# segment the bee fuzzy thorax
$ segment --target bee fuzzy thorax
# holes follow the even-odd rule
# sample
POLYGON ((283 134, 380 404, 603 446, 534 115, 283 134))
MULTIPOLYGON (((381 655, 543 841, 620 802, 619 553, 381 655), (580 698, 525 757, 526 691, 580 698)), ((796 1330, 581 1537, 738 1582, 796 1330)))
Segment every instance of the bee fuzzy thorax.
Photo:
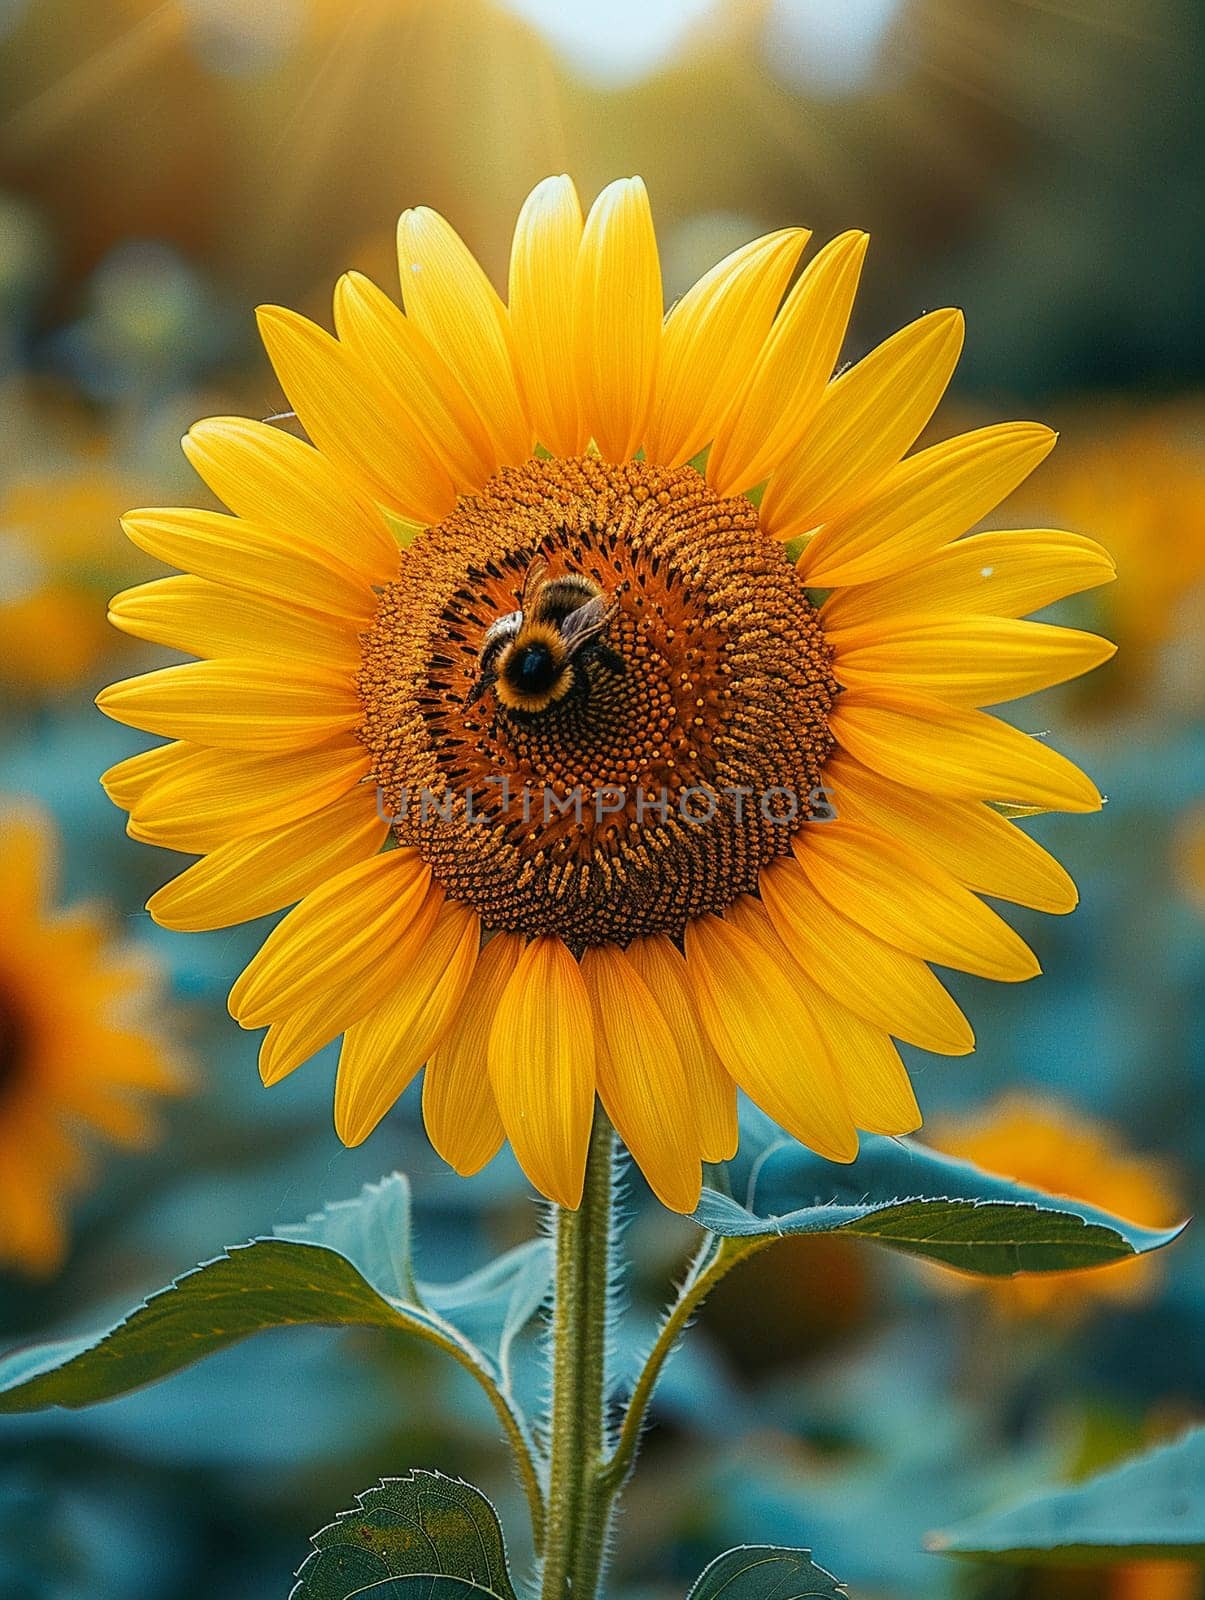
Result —
MULTIPOLYGON (((535 599, 534 611, 537 618, 545 621, 564 622, 572 612, 600 597, 600 590, 597 584, 582 574, 567 573, 540 583, 535 599)), ((533 563, 532 570, 540 570, 538 563, 533 563)))

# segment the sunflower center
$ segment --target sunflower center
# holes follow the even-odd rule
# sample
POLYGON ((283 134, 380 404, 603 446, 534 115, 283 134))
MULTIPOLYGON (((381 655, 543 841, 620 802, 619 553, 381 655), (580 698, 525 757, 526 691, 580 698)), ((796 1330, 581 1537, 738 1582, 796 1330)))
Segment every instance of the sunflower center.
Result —
POLYGON ((826 719, 836 691, 829 648, 801 580, 746 499, 717 497, 695 470, 585 458, 536 460, 499 471, 483 490, 413 542, 363 641, 361 738, 374 757, 375 779, 398 841, 417 848, 449 895, 474 907, 489 929, 561 936, 573 949, 659 931, 679 937, 688 921, 755 889, 760 868, 778 854, 817 804, 823 766, 833 746, 826 719))

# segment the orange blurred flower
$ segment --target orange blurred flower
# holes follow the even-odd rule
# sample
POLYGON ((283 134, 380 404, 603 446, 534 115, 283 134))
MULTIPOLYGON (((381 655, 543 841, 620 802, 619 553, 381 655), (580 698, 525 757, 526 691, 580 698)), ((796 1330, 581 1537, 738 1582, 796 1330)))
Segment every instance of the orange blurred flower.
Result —
POLYGON ((1067 428, 1057 451, 1040 476, 1009 503, 1014 516, 1090 534, 1107 548, 1117 564, 1117 583, 1091 593, 1092 620, 1118 642, 1118 655, 1085 691, 1092 697, 1133 698, 1149 692, 1159 679, 1172 697, 1196 703, 1204 677, 1199 656, 1205 636, 1205 403, 1195 401, 1173 406, 1092 415, 1067 428))
POLYGON ((1203 1592, 1201 1569, 1193 1563, 1164 1561, 1144 1561, 1121 1565, 1112 1572, 1107 1600, 1199 1600, 1203 1592))
MULTIPOLYGON (((1105 1210, 1144 1226, 1165 1228, 1176 1221, 1177 1196, 1165 1166, 1156 1160, 1136 1157, 1123 1150, 1112 1130, 1051 1099, 1018 1094, 1002 1097, 980 1115, 937 1124, 931 1131, 931 1142, 939 1149, 997 1175, 1105 1210)), ((1064 1273, 1019 1273, 1010 1278, 973 1278, 945 1268, 928 1268, 945 1287, 969 1292, 979 1288, 1006 1315, 1053 1315, 1063 1318, 1079 1316, 1094 1302, 1134 1302, 1152 1293, 1160 1267, 1152 1255, 1064 1273)))
POLYGON ((0 676, 11 688, 33 696, 58 695, 88 680, 99 663, 113 653, 113 641, 95 597, 110 587, 119 562, 128 571, 129 563, 117 534, 118 520, 130 493, 130 484, 102 462, 85 461, 59 469, 31 472, 12 478, 0 501, 0 676))
POLYGON ((158 1027, 163 1008, 161 973, 143 949, 111 937, 95 908, 78 905, 61 912, 51 908, 54 862, 60 846, 49 818, 24 805, 0 813, 0 1070, 0 1262, 40 1276, 56 1269, 66 1249, 66 1201, 89 1179, 88 1135, 134 1149, 151 1143, 157 1128, 145 1097, 179 1092, 186 1080, 180 1057, 158 1027))

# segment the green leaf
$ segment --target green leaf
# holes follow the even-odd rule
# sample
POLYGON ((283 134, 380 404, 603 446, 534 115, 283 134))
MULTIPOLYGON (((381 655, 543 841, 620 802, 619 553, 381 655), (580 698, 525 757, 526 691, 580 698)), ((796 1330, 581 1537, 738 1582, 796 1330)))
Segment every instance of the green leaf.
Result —
POLYGON ((422 1285, 423 1301, 488 1351, 505 1385, 510 1385, 512 1352, 515 1340, 549 1298, 553 1269, 552 1240, 541 1238, 518 1247, 467 1277, 447 1285, 422 1285))
POLYGON ((155 1295, 107 1332, 17 1352, 0 1363, 0 1412, 30 1411, 53 1405, 80 1407, 139 1388, 263 1329, 304 1324, 375 1326, 418 1331, 414 1314, 385 1300, 348 1261, 330 1250, 278 1240, 260 1240, 206 1263, 155 1295))
POLYGON ((420 1299, 412 1264, 412 1213, 409 1181, 401 1173, 395 1173, 377 1184, 365 1186, 356 1199, 334 1202, 299 1224, 282 1225, 273 1230, 275 1239, 324 1246, 356 1264, 366 1278, 392 1299, 415 1302, 420 1299))
POLYGON ((835 1578, 812 1562, 810 1551, 763 1545, 738 1546, 721 1555, 704 1570, 689 1592, 688 1600, 757 1600, 845 1600, 845 1591, 835 1578))
POLYGON ((867 1237, 890 1248, 979 1274, 994 1275, 1068 1270, 1109 1263, 1165 1246, 1182 1231, 1147 1229, 1084 1204, 1022 1186, 907 1139, 865 1136, 857 1160, 849 1165, 834 1164, 798 1145, 758 1114, 743 1129, 740 1156, 729 1172, 732 1195, 706 1187, 694 1219, 716 1234, 738 1238, 841 1232, 867 1237))
POLYGON ((460 1578, 446 1575, 427 1573, 387 1579, 353 1590, 347 1600, 480 1600, 492 1593, 460 1578))
POLYGON ((468 1600, 474 1595, 516 1600, 507 1567, 503 1534, 492 1505, 477 1489, 457 1479, 415 1470, 400 1478, 387 1479, 357 1497, 357 1506, 313 1536, 314 1551, 301 1566, 290 1600, 344 1600, 364 1594, 380 1600, 468 1600))
POLYGON ((1205 1556, 1205 1428, 1197 1427, 1178 1439, 1075 1485, 1037 1494, 1006 1510, 981 1516, 949 1532, 931 1535, 926 1542, 931 1551, 995 1561, 1053 1565, 1100 1564, 1147 1558, 1202 1560, 1205 1556))
POLYGON ((396 1175, 365 1188, 357 1200, 337 1203, 300 1225, 279 1229, 274 1237, 252 1241, 198 1267, 153 1296, 108 1331, 14 1352, 0 1361, 0 1412, 30 1411, 53 1405, 79 1407, 130 1392, 264 1329, 304 1324, 374 1327, 416 1335, 453 1354, 480 1378, 504 1383, 511 1343, 546 1295, 551 1276, 551 1242, 532 1240, 460 1283, 432 1286, 416 1283, 411 1267, 409 1186, 403 1175, 396 1175), (471 1323, 476 1344, 463 1329, 471 1323))

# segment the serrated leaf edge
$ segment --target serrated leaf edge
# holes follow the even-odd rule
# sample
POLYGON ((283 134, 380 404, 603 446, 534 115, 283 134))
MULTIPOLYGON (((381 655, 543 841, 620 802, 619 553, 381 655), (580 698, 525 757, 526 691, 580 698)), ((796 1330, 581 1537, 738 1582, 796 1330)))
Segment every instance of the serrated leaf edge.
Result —
MULTIPOLYGON (((833 1224, 832 1228, 815 1228, 815 1232, 855 1231, 864 1223, 893 1210, 913 1206, 959 1209, 1023 1212, 1034 1217, 1053 1217, 1079 1223, 1084 1230, 1092 1229, 1113 1236, 1123 1248, 1113 1253, 1109 1259, 1121 1260, 1163 1248, 1177 1239, 1189 1225, 1191 1217, 1169 1229, 1150 1229, 1137 1224, 1127 1224, 1142 1242, 1139 1249, 1116 1228, 1062 1205, 1043 1206, 1034 1202, 946 1195, 906 1195, 880 1201, 827 1201, 761 1217, 750 1207, 717 1190, 711 1192, 742 1210, 757 1227, 742 1230, 741 1236, 755 1236, 759 1233, 781 1237, 787 1236, 789 1225, 798 1218, 827 1212, 856 1211, 860 1214, 833 1224)), ((957 1241, 970 1249, 977 1243, 996 1246, 1005 1241, 957 1241)), ((696 1215, 698 1224, 721 1237, 738 1236, 722 1234, 696 1215)), ((1074 1270, 1061 1267, 1026 1269, 1040 1272, 1074 1270)), ((932 1236, 920 1236, 913 1242, 922 1243, 932 1236)))
MULTIPOLYGON (((355 1492, 356 1506, 337 1513, 331 1522, 324 1525, 309 1537, 313 1548, 293 1575, 296 1581, 288 1600, 298 1600, 306 1569, 324 1552, 314 1542, 324 1534, 371 1510, 366 1498, 397 1484, 414 1484, 423 1479, 471 1490, 485 1503, 497 1528, 501 1547, 504 1573, 512 1596, 515 1592, 510 1576, 510 1566, 504 1528, 493 1504, 481 1490, 464 1480, 432 1469, 413 1468, 404 1473, 381 1478, 368 1489, 355 1492)), ((455 1574, 443 1573, 414 1573, 399 1575, 395 1574, 349 1593, 344 1600, 354 1600, 357 1595, 370 1594, 373 1589, 395 1581, 419 1581, 424 1578, 451 1580, 499 1600, 506 1600, 498 1592, 455 1574)))
MULTIPOLYGON (((847 1586, 815 1561, 810 1548, 780 1546, 764 1544, 746 1544, 733 1546, 717 1555, 703 1569, 695 1580, 687 1594, 686 1600, 695 1600, 708 1574, 721 1563, 736 1555, 756 1555, 763 1552, 768 1559, 792 1556, 800 1558, 814 1567, 817 1573, 831 1584, 834 1590, 845 1593, 847 1586)), ((809 1600, 808 1592, 802 1591, 797 1595, 790 1600, 809 1600)), ((817 1591, 811 1591, 818 1600, 828 1600, 817 1591)))

